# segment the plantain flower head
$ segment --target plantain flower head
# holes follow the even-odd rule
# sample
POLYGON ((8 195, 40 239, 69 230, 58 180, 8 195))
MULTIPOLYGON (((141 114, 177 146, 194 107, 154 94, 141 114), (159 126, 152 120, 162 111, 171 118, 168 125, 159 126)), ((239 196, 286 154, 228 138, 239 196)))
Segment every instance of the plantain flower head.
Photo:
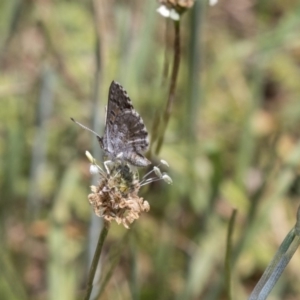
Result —
POLYGON ((161 14, 164 17, 173 19, 175 21, 179 21, 180 19, 180 15, 188 9, 192 7, 194 4, 194 0, 158 0, 161 5, 157 10, 157 12, 161 14))
MULTIPOLYGON (((131 165, 120 160, 104 162, 104 168, 101 168, 96 162, 89 152, 85 152, 91 163, 90 171, 94 174, 98 173, 100 177, 99 185, 95 186, 91 186, 91 192, 88 196, 89 201, 96 215, 110 222, 114 220, 128 229, 130 224, 134 222, 143 212, 147 212, 151 209, 149 203, 138 195, 140 187, 151 182, 159 180, 163 180, 168 183, 172 183, 171 178, 165 173, 161 173, 158 167, 154 167, 151 171, 146 174, 140 182, 138 172, 131 165), (148 177, 154 173, 156 177, 148 177)), ((165 160, 161 163, 166 165, 165 160)))

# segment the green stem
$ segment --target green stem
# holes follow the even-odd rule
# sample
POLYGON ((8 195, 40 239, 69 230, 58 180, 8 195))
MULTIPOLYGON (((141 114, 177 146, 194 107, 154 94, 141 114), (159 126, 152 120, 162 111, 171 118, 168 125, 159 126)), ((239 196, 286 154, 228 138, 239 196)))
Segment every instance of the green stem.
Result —
POLYGON ((97 245, 93 259, 90 270, 87 285, 86 294, 84 298, 84 300, 88 300, 90 299, 91 291, 92 293, 93 283, 98 264, 102 249, 105 239, 108 233, 110 223, 104 221, 104 225, 101 231, 97 245))
POLYGON ((227 235, 226 249, 225 266, 225 285, 227 297, 228 300, 232 300, 231 281, 231 266, 232 246, 232 237, 237 210, 233 209, 228 228, 227 235))

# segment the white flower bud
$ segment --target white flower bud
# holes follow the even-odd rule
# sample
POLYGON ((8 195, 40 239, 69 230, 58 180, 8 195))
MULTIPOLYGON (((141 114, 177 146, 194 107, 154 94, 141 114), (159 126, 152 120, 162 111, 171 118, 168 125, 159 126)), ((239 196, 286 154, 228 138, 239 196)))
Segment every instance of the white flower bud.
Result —
POLYGON ((162 178, 162 174, 159 168, 155 166, 154 165, 153 169, 157 177, 162 178))
POLYGON ((96 165, 92 164, 90 166, 90 173, 94 175, 99 173, 98 167, 96 165))
POLYGON ((171 177, 166 174, 164 174, 163 173, 162 178, 166 183, 171 184, 174 182, 172 180, 171 177))
POLYGON ((91 163, 94 163, 94 159, 92 155, 91 155, 89 151, 86 151, 85 154, 91 163))
POLYGON ((168 167, 169 167, 169 163, 168 165, 167 161, 163 160, 160 160, 160 162, 168 167))

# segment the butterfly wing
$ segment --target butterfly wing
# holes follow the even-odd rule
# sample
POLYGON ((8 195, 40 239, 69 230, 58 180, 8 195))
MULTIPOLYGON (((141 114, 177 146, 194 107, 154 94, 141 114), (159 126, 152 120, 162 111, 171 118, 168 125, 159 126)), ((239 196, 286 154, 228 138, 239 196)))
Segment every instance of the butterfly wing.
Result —
POLYGON ((145 166, 151 163, 139 152, 143 152, 147 150, 149 145, 148 137, 148 133, 142 119, 134 109, 131 101, 125 89, 117 82, 113 81, 111 84, 109 91, 106 122, 105 133, 103 139, 103 147, 109 156, 116 157, 122 153, 123 158, 131 163, 131 164, 139 166, 145 166))

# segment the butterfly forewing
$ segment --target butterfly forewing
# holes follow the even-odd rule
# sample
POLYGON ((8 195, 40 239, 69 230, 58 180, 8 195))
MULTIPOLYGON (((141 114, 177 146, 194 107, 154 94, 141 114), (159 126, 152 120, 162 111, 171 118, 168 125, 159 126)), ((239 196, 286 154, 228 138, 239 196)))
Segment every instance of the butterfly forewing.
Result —
POLYGON ((103 139, 103 148, 107 155, 111 157, 112 159, 118 157, 122 153, 123 158, 134 165, 141 166, 145 166, 151 163, 139 152, 143 152, 147 150, 149 144, 147 131, 142 119, 134 109, 127 93, 123 87, 118 82, 112 81, 109 91, 107 111, 105 131, 103 139))

